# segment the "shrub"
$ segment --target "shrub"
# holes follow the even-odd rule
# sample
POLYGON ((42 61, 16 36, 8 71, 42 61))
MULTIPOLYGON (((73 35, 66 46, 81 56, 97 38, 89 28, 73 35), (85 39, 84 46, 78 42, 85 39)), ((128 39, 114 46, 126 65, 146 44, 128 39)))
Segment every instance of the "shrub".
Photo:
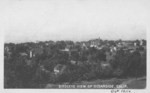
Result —
POLYGON ((120 68, 118 68, 114 70, 113 75, 113 76, 117 77, 121 77, 123 74, 123 70, 120 68))

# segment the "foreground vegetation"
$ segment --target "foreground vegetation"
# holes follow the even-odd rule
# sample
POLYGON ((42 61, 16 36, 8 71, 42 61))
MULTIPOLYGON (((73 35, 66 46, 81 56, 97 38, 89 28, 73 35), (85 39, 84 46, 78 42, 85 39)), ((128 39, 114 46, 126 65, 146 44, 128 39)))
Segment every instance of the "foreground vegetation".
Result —
POLYGON ((26 52, 37 45, 38 44, 31 43, 26 46, 22 44, 9 44, 11 47, 11 55, 8 55, 6 51, 5 53, 4 64, 4 87, 7 88, 44 88, 46 84, 62 84, 65 82, 69 82, 69 84, 71 84, 75 82, 88 81, 100 79, 122 78, 135 77, 139 77, 146 76, 146 51, 142 46, 138 46, 135 51, 132 52, 123 50, 123 48, 121 48, 116 51, 111 53, 109 52, 112 58, 107 58, 106 52, 110 51, 109 48, 105 47, 99 50, 93 47, 88 47, 88 49, 81 49, 81 47, 76 45, 74 45, 76 51, 71 52, 71 56, 68 52, 64 52, 60 51, 60 49, 64 49, 67 45, 66 43, 58 43, 47 46, 43 46, 43 52, 40 54, 38 54, 34 57, 30 58, 27 56, 21 56, 20 53, 22 52, 26 52), (57 74, 54 70, 54 69, 57 65, 61 65, 65 68, 62 72, 57 74), (76 63, 72 64, 71 62, 73 59, 76 63))

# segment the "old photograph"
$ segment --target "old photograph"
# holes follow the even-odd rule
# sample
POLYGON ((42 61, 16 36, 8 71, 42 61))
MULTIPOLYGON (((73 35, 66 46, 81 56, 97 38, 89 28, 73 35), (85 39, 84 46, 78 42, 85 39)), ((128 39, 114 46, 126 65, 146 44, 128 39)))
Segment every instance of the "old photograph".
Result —
POLYGON ((145 6, 145 2, 138 0, 9 0, 9 8, 7 9, 8 25, 4 32, 4 85, 4 89, 143 89, 143 90, 147 88, 147 32, 146 26, 147 14, 147 9, 145 6))

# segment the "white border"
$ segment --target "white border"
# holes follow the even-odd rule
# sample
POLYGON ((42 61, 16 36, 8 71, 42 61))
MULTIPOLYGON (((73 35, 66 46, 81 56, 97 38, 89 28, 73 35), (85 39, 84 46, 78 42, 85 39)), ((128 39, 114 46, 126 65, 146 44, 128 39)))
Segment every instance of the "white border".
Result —
MULTIPOLYGON (((5 24, 6 25, 8 21, 7 22, 7 17, 0 16, 0 20, 1 18, 6 18, 6 22, 2 22, 0 21, 0 70, 1 68, 0 73, 0 93, 31 93, 29 92, 34 93, 59 93, 59 92, 63 93, 67 93, 78 92, 76 93, 82 92, 80 93, 84 92, 95 93, 101 93, 99 92, 106 93, 111 93, 111 89, 4 89, 4 69, 3 65, 4 67, 3 61, 4 63, 3 53, 5 52, 3 50, 4 46, 3 48, 4 42, 4 33, 5 29, 3 28, 5 24)), ((131 90, 131 93, 150 93, 150 66, 149 68, 150 64, 150 37, 150 13, 149 11, 147 14, 147 19, 148 19, 146 23, 147 27, 147 85, 146 89, 128 89, 126 90, 131 90)), ((150 5, 149 1, 150 2, 149 0, 143 0, 143 2, 147 3, 149 3, 145 5, 149 5, 145 7, 150 11, 150 5)), ((2 0, 0 2, 0 6, 1 6, 0 8, 3 6, 3 8, 7 8, 8 7, 3 5, 2 0)), ((0 10, 0 14, 1 14, 1 10, 0 10)), ((116 93, 120 93, 122 92, 118 92, 116 93)))

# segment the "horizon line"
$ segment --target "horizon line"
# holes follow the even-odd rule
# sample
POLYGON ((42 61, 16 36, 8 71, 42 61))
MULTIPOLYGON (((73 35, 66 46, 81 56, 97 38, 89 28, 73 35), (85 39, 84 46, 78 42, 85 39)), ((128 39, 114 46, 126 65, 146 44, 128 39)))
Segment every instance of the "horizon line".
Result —
POLYGON ((104 41, 104 40, 113 41, 121 40, 124 41, 129 41, 142 40, 148 40, 146 38, 142 38, 128 39, 120 39, 122 38, 114 39, 109 39, 97 37, 98 38, 93 38, 85 40, 74 40, 68 39, 54 40, 51 39, 47 40, 38 40, 28 41, 14 42, 11 41, 7 42, 9 41, 4 41, 4 43, 13 43, 17 44, 22 43, 30 43, 28 42, 32 43, 30 42, 34 43, 41 42, 51 41, 55 42, 60 41, 67 41, 80 42, 86 42, 91 40, 100 39, 104 41))

